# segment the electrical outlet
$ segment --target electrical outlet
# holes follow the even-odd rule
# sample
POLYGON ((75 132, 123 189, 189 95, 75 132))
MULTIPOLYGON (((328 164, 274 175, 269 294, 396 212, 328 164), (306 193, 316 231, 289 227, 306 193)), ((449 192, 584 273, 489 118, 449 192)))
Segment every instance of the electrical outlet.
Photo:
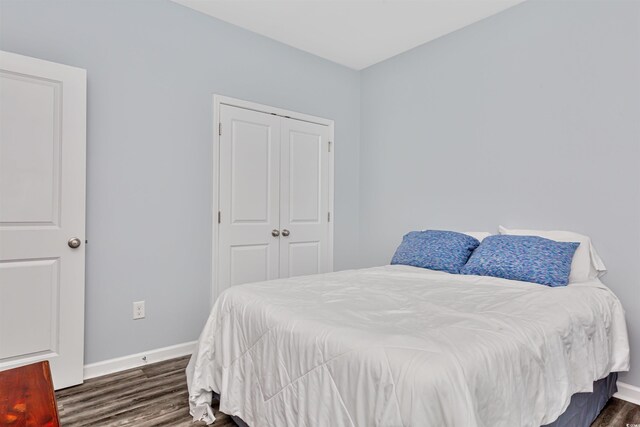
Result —
POLYGON ((145 318, 145 301, 139 301, 137 302, 133 302, 133 318, 134 320, 138 319, 142 319, 145 318))

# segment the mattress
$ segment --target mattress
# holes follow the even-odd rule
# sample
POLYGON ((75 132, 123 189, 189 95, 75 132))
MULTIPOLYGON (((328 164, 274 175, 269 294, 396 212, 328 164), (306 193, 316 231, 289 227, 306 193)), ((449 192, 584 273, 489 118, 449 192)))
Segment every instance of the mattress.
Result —
POLYGON ((475 426, 540 426, 554 422, 568 407, 573 394, 593 391, 593 382, 629 368, 629 349, 623 308, 615 295, 598 280, 557 288, 488 277, 453 275, 405 266, 388 266, 242 285, 227 289, 216 301, 187 370, 191 412, 195 419, 214 422, 210 402, 214 392, 221 393, 220 411, 242 418, 249 426, 390 426, 394 425, 475 426))

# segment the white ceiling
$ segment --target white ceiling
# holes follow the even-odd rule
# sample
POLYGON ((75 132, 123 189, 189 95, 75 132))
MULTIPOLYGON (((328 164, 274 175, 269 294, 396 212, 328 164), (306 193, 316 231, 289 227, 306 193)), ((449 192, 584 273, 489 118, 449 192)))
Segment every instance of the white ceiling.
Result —
POLYGON ((357 70, 364 68, 504 10, 525 0, 172 0, 178 3, 238 26, 324 58, 357 70))

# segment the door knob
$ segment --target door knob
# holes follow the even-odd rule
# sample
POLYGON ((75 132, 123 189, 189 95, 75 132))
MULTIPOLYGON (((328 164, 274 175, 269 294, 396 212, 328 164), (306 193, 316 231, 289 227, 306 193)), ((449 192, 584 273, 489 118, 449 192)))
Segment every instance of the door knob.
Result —
POLYGON ((283 229, 282 232, 282 236, 286 237, 290 235, 290 231, 286 229, 283 229))
POLYGON ((73 249, 74 249, 78 248, 81 244, 81 240, 79 238, 75 237, 68 240, 68 246, 73 249))
POLYGON ((278 237, 280 234, 279 230, 275 229, 271 231, 273 232, 271 233, 273 237, 278 237))

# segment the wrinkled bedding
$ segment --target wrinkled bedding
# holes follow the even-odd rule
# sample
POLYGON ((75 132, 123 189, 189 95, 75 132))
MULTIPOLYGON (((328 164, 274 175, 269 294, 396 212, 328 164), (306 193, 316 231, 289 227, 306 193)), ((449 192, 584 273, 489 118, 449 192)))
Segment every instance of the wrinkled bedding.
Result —
POLYGON ((196 420, 215 421, 210 405, 213 391, 221 394, 220 411, 241 417, 251 427, 270 426, 536 426, 551 423, 565 411, 574 392, 592 392, 593 382, 613 372, 629 370, 629 348, 623 308, 615 295, 598 280, 558 288, 489 277, 455 275, 412 267, 396 265, 240 285, 224 291, 216 301, 187 369, 191 413, 196 420))

